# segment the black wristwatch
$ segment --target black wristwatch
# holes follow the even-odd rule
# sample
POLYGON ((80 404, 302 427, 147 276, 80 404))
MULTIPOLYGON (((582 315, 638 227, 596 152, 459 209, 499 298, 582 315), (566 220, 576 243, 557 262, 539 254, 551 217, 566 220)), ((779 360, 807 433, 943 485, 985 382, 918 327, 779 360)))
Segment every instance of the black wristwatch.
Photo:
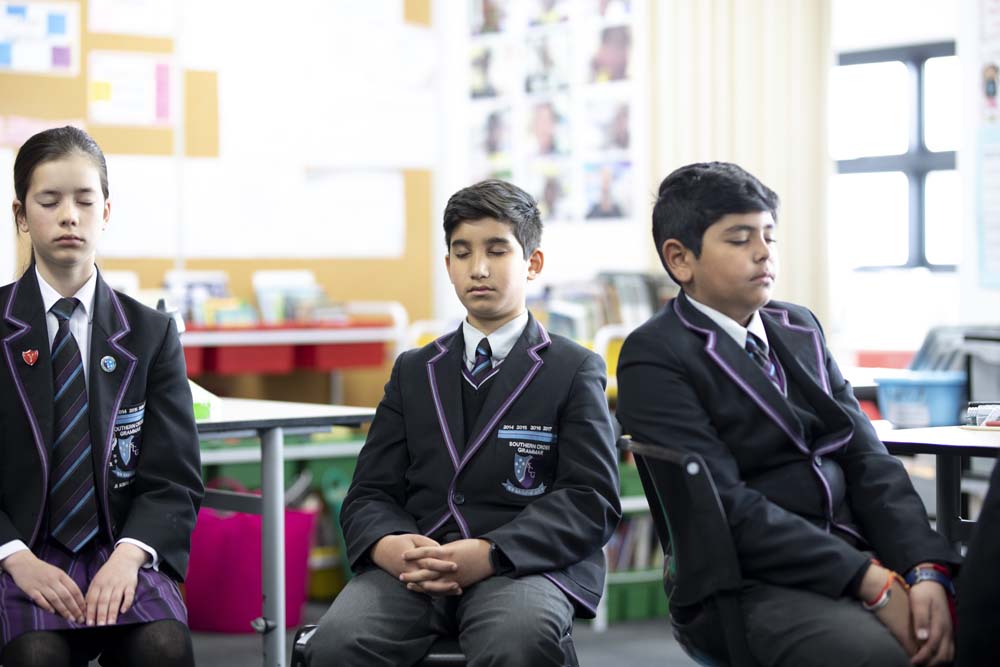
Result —
POLYGON ((488 540, 490 545, 489 554, 490 563, 494 570, 495 576, 505 576, 513 573, 514 569, 513 563, 509 559, 498 546, 495 542, 488 540))

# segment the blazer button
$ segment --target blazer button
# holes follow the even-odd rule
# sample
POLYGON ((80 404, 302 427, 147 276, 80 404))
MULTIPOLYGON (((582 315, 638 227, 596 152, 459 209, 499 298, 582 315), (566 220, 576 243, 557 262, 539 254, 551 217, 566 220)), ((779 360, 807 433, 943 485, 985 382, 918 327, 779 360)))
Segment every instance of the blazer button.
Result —
POLYGON ((813 462, 814 463, 816 467, 822 467, 823 463, 822 457, 818 455, 814 457, 813 462))
POLYGON ((457 492, 452 495, 453 502, 457 505, 461 505, 465 503, 465 498, 463 494, 457 492))

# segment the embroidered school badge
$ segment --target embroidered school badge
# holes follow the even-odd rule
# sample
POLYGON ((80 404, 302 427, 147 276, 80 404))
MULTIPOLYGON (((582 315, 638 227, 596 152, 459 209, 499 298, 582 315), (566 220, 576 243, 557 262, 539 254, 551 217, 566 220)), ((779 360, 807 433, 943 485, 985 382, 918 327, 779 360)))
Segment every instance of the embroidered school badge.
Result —
POLYGON ((134 482, 138 462, 141 454, 142 432, 145 402, 134 406, 122 407, 115 418, 112 451, 109 463, 110 470, 112 477, 112 489, 118 489, 127 486, 134 482))
POLYGON ((22 351, 22 358, 25 363, 29 366, 34 366, 37 361, 39 353, 37 349, 31 349, 22 351))
POLYGON ((521 455, 514 453, 514 477, 517 483, 516 487, 510 480, 506 480, 503 484, 504 489, 511 493, 521 496, 536 496, 542 494, 546 489, 545 484, 541 484, 537 488, 533 488, 536 481, 536 477, 534 469, 531 463, 533 456, 529 455, 521 455))

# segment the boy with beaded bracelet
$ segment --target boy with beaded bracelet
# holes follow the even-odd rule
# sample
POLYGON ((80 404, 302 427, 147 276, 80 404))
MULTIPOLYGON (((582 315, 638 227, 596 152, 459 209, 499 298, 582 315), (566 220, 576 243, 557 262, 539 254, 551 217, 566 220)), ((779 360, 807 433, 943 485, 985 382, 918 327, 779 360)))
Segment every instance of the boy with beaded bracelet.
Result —
MULTIPOLYGON (((728 520, 743 579, 740 599, 749 650, 764 667, 898 667, 947 664, 955 651, 946 569, 961 560, 944 538, 931 529, 926 512, 901 463, 886 451, 826 346, 821 326, 809 309, 770 298, 777 272, 777 195, 738 165, 715 162, 694 164, 676 170, 661 183, 653 214, 653 236, 662 264, 682 290, 680 295, 626 338, 618 363, 618 418, 625 432, 642 442, 700 454, 710 470, 728 520)), ((712 605, 697 603, 670 608, 675 635, 695 652, 725 661, 712 605)))

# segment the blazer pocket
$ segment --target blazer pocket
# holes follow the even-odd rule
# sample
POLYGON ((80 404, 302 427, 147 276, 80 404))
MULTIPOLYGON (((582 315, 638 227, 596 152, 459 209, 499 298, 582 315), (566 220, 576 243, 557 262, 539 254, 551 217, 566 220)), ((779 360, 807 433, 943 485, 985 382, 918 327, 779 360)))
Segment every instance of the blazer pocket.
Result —
POLYGON ((123 406, 115 417, 110 466, 110 480, 112 489, 120 489, 131 485, 134 481, 136 470, 142 449, 142 429, 144 418, 145 402, 131 406, 123 406))

